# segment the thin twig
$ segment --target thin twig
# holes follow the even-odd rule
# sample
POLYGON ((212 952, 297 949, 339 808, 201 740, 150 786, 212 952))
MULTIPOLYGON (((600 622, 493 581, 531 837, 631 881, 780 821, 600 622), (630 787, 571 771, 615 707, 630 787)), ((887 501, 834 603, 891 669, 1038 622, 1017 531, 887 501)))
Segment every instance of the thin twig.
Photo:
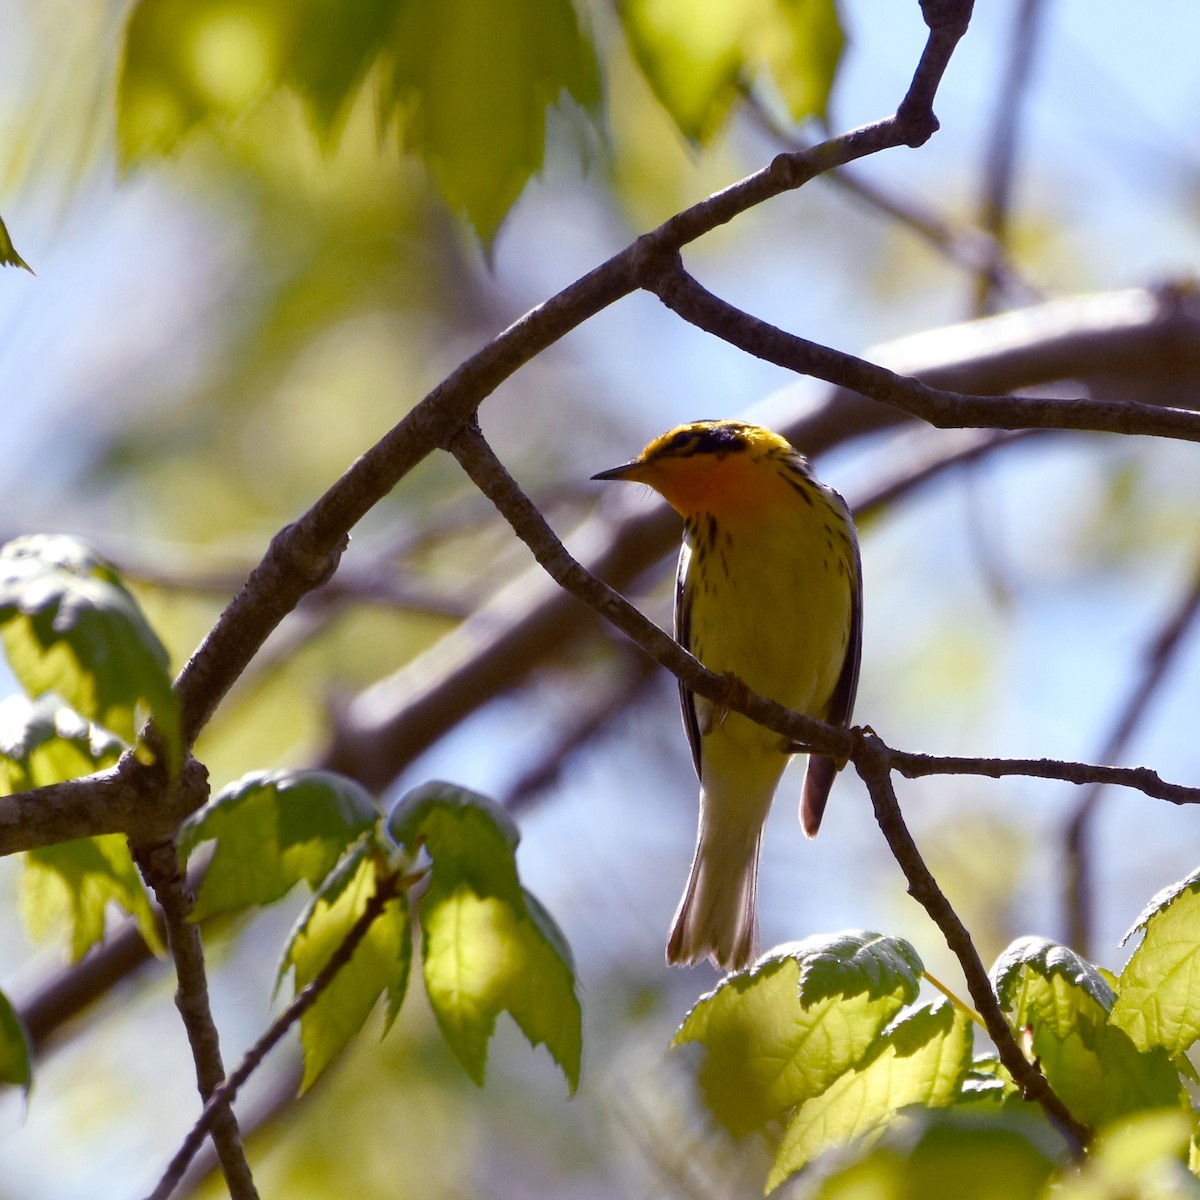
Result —
MULTIPOLYGON (((1156 632, 1144 654, 1141 675, 1096 757, 1101 763, 1114 763, 1119 761, 1161 686, 1185 636, 1200 613, 1200 567, 1199 563, 1186 591, 1156 632)), ((1101 780, 1091 782, 1077 804, 1064 833, 1064 901, 1068 930, 1068 944, 1085 957, 1089 957, 1093 931, 1093 885, 1088 843, 1104 785, 1101 780)))
MULTIPOLYGON (((979 224, 1000 248, 1006 246, 1015 168, 1017 136, 1023 104, 1031 76, 1037 41, 1037 23, 1044 7, 1043 0, 1023 0, 1017 17, 1005 72, 998 91, 995 115, 985 154, 982 197, 979 224)), ((995 282, 982 270, 975 280, 972 310, 976 316, 985 315, 990 309, 995 282)))
POLYGON ((938 775, 976 775, 995 779, 1018 776, 1068 782, 1080 785, 1098 784, 1123 786, 1141 792, 1147 796, 1177 805, 1200 804, 1200 788, 1165 782, 1153 769, 1142 767, 1133 768, 1047 759, 1007 759, 1003 758, 942 756, 912 753, 889 748, 890 766, 908 779, 938 775))
MULTIPOLYGON (((174 840, 152 846, 131 847, 135 860, 159 902, 178 981, 176 1002, 187 1033, 196 1070, 198 1090, 206 1103, 213 1098, 224 1077, 218 1032, 211 1013, 200 930, 190 919, 195 900, 180 867, 174 840)), ((211 1119, 206 1134, 210 1131, 232 1200, 257 1200, 258 1195, 246 1156, 235 1114, 228 1097, 213 1102, 211 1119)))
POLYGON ((190 1162, 210 1132, 219 1125, 221 1111, 228 1111, 237 1093, 281 1038, 316 1002, 338 973, 349 961, 374 922, 397 893, 399 881, 396 877, 382 877, 377 880, 376 890, 366 903, 363 912, 320 970, 246 1053, 232 1074, 218 1083, 208 1096, 203 1110, 147 1200, 166 1200, 182 1178, 190 1162))
POLYGON ((598 737, 600 732, 637 701, 654 675, 654 662, 643 655, 632 655, 613 681, 596 696, 590 695, 582 709, 559 721, 555 733, 538 756, 498 799, 511 812, 522 811, 556 785, 570 757, 598 737))
POLYGON ((854 757, 855 765, 871 796, 877 822, 907 880, 909 894, 922 905, 938 927, 946 943, 960 963, 973 1002, 992 1039, 1000 1060, 1026 1098, 1039 1104, 1064 1137, 1074 1156, 1078 1157, 1091 1138, 1091 1130, 1074 1118, 1038 1068, 1025 1058, 1003 1014, 985 968, 967 930, 928 869, 904 821, 891 780, 890 752, 877 738, 869 734, 864 736, 854 757))
POLYGON ((786 332, 748 314, 709 292, 684 269, 678 255, 666 255, 643 266, 644 287, 658 295, 666 306, 693 325, 765 361, 857 392, 940 427, 1011 429, 1067 429, 1130 434, 1137 433, 1200 442, 1200 413, 1132 402, 1024 396, 976 396, 934 388, 880 366, 786 332))
MULTIPOLYGON (((1024 303, 1036 302, 1044 298, 1043 290, 1022 278, 1005 256, 1004 248, 989 234, 975 227, 957 227, 917 196, 879 185, 851 167, 828 171, 821 179, 827 183, 861 200, 868 206, 918 237, 954 264, 989 281, 993 287, 1024 303)), ((780 124, 755 92, 748 89, 744 92, 746 112, 765 133, 790 152, 810 149, 813 143, 780 124)))

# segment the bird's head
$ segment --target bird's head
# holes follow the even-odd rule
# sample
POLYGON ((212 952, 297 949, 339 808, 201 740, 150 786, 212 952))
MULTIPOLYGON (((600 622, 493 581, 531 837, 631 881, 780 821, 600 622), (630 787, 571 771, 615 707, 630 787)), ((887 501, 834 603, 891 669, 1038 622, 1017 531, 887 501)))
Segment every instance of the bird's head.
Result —
POLYGON ((595 474, 592 479, 640 482, 656 490, 685 518, 703 511, 715 512, 765 501, 777 488, 777 472, 763 469, 767 462, 787 457, 802 461, 797 451, 781 436, 760 426, 729 420, 704 420, 681 425, 655 438, 632 462, 595 474))

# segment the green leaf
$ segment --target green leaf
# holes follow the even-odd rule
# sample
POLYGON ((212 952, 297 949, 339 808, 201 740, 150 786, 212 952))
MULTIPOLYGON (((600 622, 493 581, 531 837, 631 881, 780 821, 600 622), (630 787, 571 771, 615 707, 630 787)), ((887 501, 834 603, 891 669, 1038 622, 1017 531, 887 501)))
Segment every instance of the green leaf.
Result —
POLYGON ((971 1019, 946 1001, 923 1007, 900 1020, 883 1035, 861 1066, 837 1078, 824 1092, 802 1103, 785 1132, 766 1184, 771 1191, 825 1149, 855 1141, 883 1127, 901 1108, 912 1105, 942 1108, 957 1099, 970 1062, 973 1041, 971 1019))
POLYGON ((423 848, 431 856, 430 885, 419 903, 426 989, 444 1037, 470 1077, 481 1085, 485 1076, 488 1045, 499 1014, 507 1010, 533 1045, 544 1044, 565 1074, 572 1093, 578 1085, 581 1056, 581 1014, 570 953, 563 935, 541 904, 521 887, 514 862, 519 834, 510 816, 489 798, 450 784, 434 782, 415 789, 400 800, 388 818, 388 834, 413 857, 423 848))
POLYGON ((185 823, 179 837, 180 853, 185 856, 203 841, 216 840, 217 847, 198 894, 194 919, 278 901, 300 880, 315 889, 336 864, 349 845, 378 822, 380 814, 369 793, 356 782, 333 772, 313 770, 254 771, 223 789, 185 823))
POLYGON ((381 63, 381 115, 397 126, 406 145, 423 159, 451 207, 465 213, 486 244, 544 158, 546 110, 567 93, 583 106, 599 102, 599 74, 592 43, 582 32, 571 0, 335 0, 140 0, 129 21, 119 85, 118 134, 126 161, 171 151, 201 122, 237 118, 281 85, 293 86, 305 99, 319 134, 329 139, 372 67, 381 63))
POLYGON ((126 745, 107 729, 88 721, 73 710, 46 695, 33 702, 21 695, 12 695, 0 702, 0 795, 7 795, 87 775, 115 764, 126 745))
POLYGON ((79 839, 26 852, 22 890, 22 911, 32 937, 42 941, 66 928, 69 933, 71 958, 76 961, 104 937, 107 907, 113 903, 134 917, 144 938, 157 953, 164 952, 153 910, 123 835, 115 834, 86 839, 79 839))
POLYGON ((277 81, 287 58, 289 25, 280 6, 251 0, 235 4, 225 0, 141 0, 132 11, 126 30, 123 60, 118 83, 118 141, 127 163, 147 155, 170 153, 195 126, 213 116, 236 116, 259 101, 277 81))
POLYGON ((782 96, 793 122, 824 113, 845 40, 833 0, 627 0, 620 7, 622 20, 635 56, 653 91, 686 137, 702 143, 708 141, 721 127, 741 86, 767 71, 782 96))
POLYGON ((992 973, 1001 1003, 1019 1037, 1027 1041, 1052 1087, 1076 1117, 1094 1127, 1127 1113, 1143 1109, 1178 1106, 1182 1095, 1179 1075, 1162 1049, 1141 1053, 1125 1032, 1107 1021, 1115 998, 1111 987, 1096 968, 1069 949, 1043 939, 1026 938, 1014 943, 999 959, 992 973))
POLYGON ((21 267, 33 275, 33 270, 21 257, 17 252, 4 222, 0 218, 0 265, 21 267))
POLYGON ((78 540, 63 536, 37 535, 17 539, 0 548, 0 631, 12 670, 26 692, 35 697, 53 691, 85 717, 98 722, 132 743, 140 709, 147 710, 164 740, 172 766, 178 765, 180 750, 179 710, 168 671, 168 655, 113 566, 78 540))
POLYGON ((516 869, 515 854, 520 835, 510 815, 489 797, 449 783, 433 781, 409 791, 396 803, 388 817, 387 832, 397 844, 414 855, 424 847, 433 860, 435 882, 444 878, 451 888, 464 881, 479 896, 497 896, 516 908, 522 905, 522 892, 516 869))
POLYGON ((470 1077, 480 1086, 484 1082, 488 1047, 498 1014, 507 1010, 533 1046, 544 1044, 565 1074, 572 1094, 578 1085, 581 1061, 581 1013, 571 965, 559 953, 552 941, 528 915, 496 896, 479 896, 464 882, 447 893, 432 888, 420 903, 425 985, 444 1038, 470 1077))
POLYGON ((126 161, 173 151, 194 127, 213 118, 228 120, 243 114, 277 86, 291 85, 305 98, 318 133, 332 134, 379 55, 391 44, 400 0, 142 0, 135 6, 127 28, 118 96, 118 133, 126 161))
POLYGON ((911 1118, 889 1131, 859 1159, 847 1152, 825 1165, 803 1194, 812 1200, 1047 1200, 1046 1186, 1061 1158, 1061 1141, 1046 1121, 1032 1119, 1024 1114, 964 1112, 957 1106, 940 1110, 910 1110, 911 1118))
POLYGON ((1058 1181, 1053 1193, 1054 1200, 1178 1200, 1200 1197, 1200 1184, 1189 1172, 1187 1165, 1193 1123, 1188 1113, 1176 1111, 1137 1114, 1110 1125, 1100 1131, 1089 1147, 1086 1161, 1058 1181))
POLYGON ((393 39, 397 18, 406 0, 275 0, 271 8, 293 16, 291 48, 284 65, 284 77, 306 100, 319 133, 332 135, 371 66, 393 39))
POLYGON ((1184 1053, 1200 1035, 1200 871, 1156 894, 1123 941, 1142 928, 1146 935, 1120 975, 1119 992, 1110 1017, 1113 1024, 1126 1032, 1140 1051, 1162 1046, 1172 1057, 1184 1053))
MULTIPOLYGON (((404 999, 412 957, 411 930, 406 897, 402 894, 389 900, 351 956, 313 1005, 301 1016, 301 1042, 304 1054, 303 1091, 310 1087, 343 1047, 359 1031, 380 996, 386 994, 388 1002, 386 1025, 390 1026, 404 999)), ((293 971, 295 994, 299 993, 329 961, 362 914, 377 888, 377 870, 373 847, 364 839, 327 878, 298 922, 284 953, 280 974, 293 971)))
POLYGON ((32 1056, 27 1032, 16 1011, 6 996, 0 992, 0 1083, 19 1086, 28 1094, 32 1081, 32 1056))
POLYGON ((464 212, 485 244, 489 244, 531 176, 541 168, 544 152, 546 110, 567 93, 583 106, 595 105, 599 96, 598 70, 590 42, 582 33, 571 0, 406 0, 399 14, 387 101, 406 145, 422 158, 452 209, 464 212))
POLYGON ((1115 998, 1113 989, 1096 967, 1069 948, 1041 937, 1025 937, 1016 940, 1005 950, 993 967, 992 978, 1002 1009, 1011 1014, 1013 1027, 1019 1029, 1036 1021, 1046 1024, 1058 1034, 1072 1030, 1081 1015, 1095 1021, 1104 1022, 1115 998), (1090 998, 1096 1010, 1085 1005, 1085 998, 1090 998))
POLYGON ((762 957, 749 971, 730 976, 694 1005, 671 1044, 700 1043, 705 1053, 699 1071, 700 1086, 711 1111, 734 1135, 744 1135, 826 1089, 832 1082, 860 1064, 872 1049, 882 1028, 917 995, 922 966, 909 943, 871 933, 850 933, 828 938, 817 937, 777 949, 762 957))

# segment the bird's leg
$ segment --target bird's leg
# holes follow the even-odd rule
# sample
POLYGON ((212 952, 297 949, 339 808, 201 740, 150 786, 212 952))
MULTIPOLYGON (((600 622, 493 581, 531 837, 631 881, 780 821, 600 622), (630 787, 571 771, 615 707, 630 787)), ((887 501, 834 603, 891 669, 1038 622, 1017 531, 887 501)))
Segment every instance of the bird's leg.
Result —
POLYGON ((750 694, 750 690, 738 676, 731 672, 723 672, 720 676, 722 683, 722 693, 717 701, 706 701, 703 708, 698 715, 701 735, 707 736, 722 725, 728 716, 731 704, 734 700, 747 698, 750 694))

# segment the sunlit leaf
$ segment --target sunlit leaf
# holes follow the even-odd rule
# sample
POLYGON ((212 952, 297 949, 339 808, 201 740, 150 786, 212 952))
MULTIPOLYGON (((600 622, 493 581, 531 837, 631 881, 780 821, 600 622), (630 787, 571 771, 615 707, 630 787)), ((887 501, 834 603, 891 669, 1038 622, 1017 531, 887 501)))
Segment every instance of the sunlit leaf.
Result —
POLYGON ((1064 1174, 1053 1191, 1054 1200, 1182 1200, 1200 1198, 1200 1183, 1187 1168, 1188 1154, 1193 1132, 1193 1121, 1182 1111, 1138 1113, 1114 1123, 1101 1130, 1091 1144, 1085 1162, 1064 1174))
POLYGON ((118 138, 126 161, 173 151, 194 126, 215 115, 234 116, 260 100, 279 79, 288 56, 292 22, 281 5, 264 0, 139 0, 128 21, 118 89, 118 138))
POLYGON ((514 857, 520 834, 510 815, 490 798, 452 784, 434 781, 407 792, 394 806, 387 820, 387 833, 399 844, 414 854, 424 846, 434 861, 434 882, 445 878, 450 890, 464 882, 479 896, 495 896, 518 908, 523 901, 514 857))
POLYGON ((38 536, 18 538, 0 549, 0 631, 12 670, 27 693, 35 697, 53 691, 80 713, 132 742, 140 709, 152 716, 173 762, 179 758, 179 707, 171 685, 166 651, 112 565, 82 543, 66 536, 38 536))
POLYGON ((589 107, 599 100, 599 74, 592 45, 581 29, 571 0, 308 0, 138 0, 128 26, 119 89, 119 139, 127 161, 172 151, 195 126, 215 118, 225 122, 251 109, 276 87, 291 86, 305 98, 319 133, 328 141, 368 73, 379 63, 384 118, 398 127, 404 144, 425 162, 451 208, 464 213, 487 243, 544 157, 546 113, 564 94, 589 107))
POLYGON ((83 776, 115 764, 126 745, 110 731, 84 718, 49 695, 33 701, 19 694, 0 700, 0 795, 10 794, 83 776))
POLYGON ((320 130, 327 133, 332 131, 379 54, 391 43, 398 15, 407 0, 274 0, 272 8, 294 16, 292 45, 284 65, 284 78, 304 96, 320 130))
POLYGON ((18 1086, 28 1093, 32 1080, 31 1052, 27 1033, 17 1013, 6 996, 0 992, 0 1083, 18 1086))
POLYGON ((0 265, 21 267, 33 275, 32 268, 25 262, 17 252, 4 222, 0 218, 0 265))
POLYGON ((703 143, 719 130, 741 86, 753 82, 765 71, 778 89, 794 122, 824 113, 843 46, 844 39, 834 0, 624 0, 619 10, 634 53, 656 95, 686 136, 703 143))
POLYGON ((832 1082, 861 1063, 888 1022, 918 994, 921 966, 913 948, 904 942, 868 932, 814 938, 777 949, 763 956, 749 971, 730 976, 694 1006, 673 1040, 674 1045, 697 1041, 704 1049, 698 1080, 713 1114, 734 1134, 745 1134, 825 1090, 832 1082))
POLYGON ((427 992, 445 1039, 471 1078, 483 1083, 488 1047, 499 1013, 508 1012, 533 1045, 544 1044, 564 1073, 573 1092, 578 1083, 581 1054, 581 1010, 575 988, 574 966, 564 937, 543 906, 521 887, 514 860, 519 833, 508 814, 485 796, 445 783, 428 783, 403 797, 388 818, 388 834, 414 857, 422 849, 431 856, 430 883, 418 906, 423 935, 423 966, 427 992))
POLYGON ((483 242, 489 243, 531 176, 541 168, 544 152, 546 110, 566 94, 585 107, 599 99, 598 71, 591 45, 582 32, 571 0, 407 0, 400 11, 388 94, 404 143, 424 160, 451 207, 466 214, 483 242))
POLYGON ((918 1009, 885 1032, 861 1066, 840 1076, 822 1093, 802 1103, 785 1132, 766 1186, 772 1190, 823 1150, 857 1140, 882 1127, 900 1108, 917 1104, 935 1108, 948 1105, 957 1098, 970 1061, 973 1040, 971 1019, 947 1002, 918 1009))
POLYGON ((1126 1032, 1140 1050, 1162 1047, 1172 1056, 1184 1053, 1200 1036, 1200 871, 1156 894, 1125 938, 1143 928, 1146 936, 1121 973, 1117 1000, 1112 1010, 1111 1022, 1126 1032))
POLYGON ((380 815, 369 793, 356 782, 331 771, 300 770, 251 773, 220 791, 185 823, 178 842, 184 856, 205 840, 217 840, 216 850, 196 898, 195 918, 275 902, 301 880, 316 889, 353 841, 377 823, 380 815))
POLYGON ((803 1193, 808 1200, 953 1200, 1047 1200, 1046 1186, 1061 1157, 1061 1139, 1045 1121, 1011 1113, 963 1113, 957 1106, 946 1109, 910 1110, 911 1115, 902 1125, 886 1133, 880 1142, 867 1144, 860 1158, 851 1152, 839 1155, 803 1193))
POLYGON ((1008 948, 998 961, 992 973, 1001 1003, 1018 1035, 1031 1038, 1031 1048, 1052 1087, 1074 1115, 1088 1125, 1097 1126, 1132 1111, 1178 1105, 1182 1096, 1179 1075, 1162 1049, 1141 1053, 1123 1030, 1107 1022, 1115 997, 1111 987, 1095 967, 1070 949, 1039 938, 1023 938, 1008 948))
POLYGON ((1038 1020, 1050 1026, 1055 1032, 1062 1033, 1074 1028, 1081 1013, 1097 1020, 1096 1014, 1084 1005, 1084 998, 1090 998, 1100 1013, 1098 1019, 1103 1022, 1115 998, 1113 990, 1097 968, 1068 947, 1040 937, 1026 937, 1014 941, 998 959, 992 970, 992 980, 1003 1009, 1012 1014, 1014 1024, 1020 1027, 1038 1020))
POLYGON ((430 892, 420 901, 425 982, 430 1001, 446 1041, 470 1077, 480 1085, 484 1082, 488 1047, 498 1015, 508 1011, 532 1045, 544 1044, 565 1074, 572 1093, 578 1085, 581 1057, 581 1014, 571 967, 531 917, 495 896, 480 897, 464 882, 447 894, 430 892))
MULTIPOLYGON (((401 894, 389 900, 351 956, 314 1004, 301 1016, 301 1041, 304 1053, 303 1089, 307 1089, 362 1026, 381 994, 388 998, 388 1024, 397 1014, 406 990, 412 951, 407 899, 401 894)), ((284 952, 280 975, 292 970, 297 994, 321 971, 361 917, 377 888, 376 863, 372 847, 365 843, 356 848, 325 881, 301 917, 284 952)))
POLYGON ((134 917, 144 938, 158 953, 163 950, 152 907, 140 876, 130 856, 125 836, 114 834, 86 839, 80 839, 28 851, 24 856, 25 868, 22 883, 22 911, 32 936, 43 941, 65 929, 69 938, 71 958, 77 960, 104 938, 107 908, 112 904, 134 917))

